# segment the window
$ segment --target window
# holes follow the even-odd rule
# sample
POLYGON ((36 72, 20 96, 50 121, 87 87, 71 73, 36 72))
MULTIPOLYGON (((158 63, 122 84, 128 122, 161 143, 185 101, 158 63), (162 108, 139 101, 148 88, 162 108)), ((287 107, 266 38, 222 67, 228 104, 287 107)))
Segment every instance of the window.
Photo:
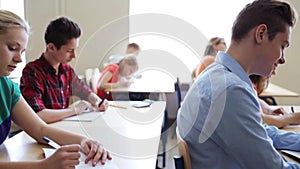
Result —
POLYGON ((190 72, 195 68, 202 56, 208 40, 213 37, 223 37, 228 45, 230 40, 232 24, 238 13, 246 4, 254 0, 214 0, 208 1, 190 0, 186 1, 178 0, 154 0, 148 1, 130 0, 130 7, 129 11, 130 15, 130 42, 135 42, 139 44, 143 50, 155 50, 164 51, 171 54, 177 58, 188 68, 190 72), (150 13, 162 14, 162 18, 166 15, 172 16, 174 20, 167 21, 159 25, 155 26, 168 27, 171 33, 173 29, 181 30, 182 33, 190 34, 189 29, 178 29, 176 26, 176 18, 178 18, 178 22, 184 22, 189 27, 197 29, 202 35, 203 39, 198 37, 202 37, 195 34, 195 38, 198 38, 198 45, 194 45, 178 37, 172 35, 168 35, 168 33, 155 32, 149 32, 139 33, 135 32, 137 26, 141 26, 150 22, 154 24, 157 24, 156 20, 152 20, 146 17, 144 23, 143 23, 133 18, 138 14, 146 14, 144 13, 152 14, 150 13))
MULTIPOLYGON (((0 8, 3 9, 13 12, 23 18, 24 18, 24 0, 0 0, 0 8)), ((23 53, 22 58, 22 62, 18 64, 17 68, 11 73, 10 78, 12 78, 12 80, 18 83, 19 83, 19 78, 21 77, 23 68, 25 67, 26 63, 25 53, 24 55, 23 53)))

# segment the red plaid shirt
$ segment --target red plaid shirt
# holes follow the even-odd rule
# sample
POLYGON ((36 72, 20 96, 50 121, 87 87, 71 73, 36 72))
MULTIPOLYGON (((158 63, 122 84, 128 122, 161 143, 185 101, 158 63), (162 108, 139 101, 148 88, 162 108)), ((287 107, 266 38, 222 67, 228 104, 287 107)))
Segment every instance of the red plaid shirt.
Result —
POLYGON ((83 99, 87 99, 88 95, 92 92, 84 83, 83 81, 79 79, 74 70, 69 64, 59 64, 59 71, 57 76, 56 71, 42 55, 40 58, 34 61, 27 64, 23 70, 20 86, 21 91, 23 96, 36 113, 46 108, 49 109, 63 109, 68 107, 70 98, 73 95, 77 96, 83 99))

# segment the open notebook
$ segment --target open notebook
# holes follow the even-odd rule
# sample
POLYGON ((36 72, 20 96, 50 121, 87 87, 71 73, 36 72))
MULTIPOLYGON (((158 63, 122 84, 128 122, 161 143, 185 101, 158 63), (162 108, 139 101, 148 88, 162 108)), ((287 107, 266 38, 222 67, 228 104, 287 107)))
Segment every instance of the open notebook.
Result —
POLYGON ((105 113, 103 112, 84 112, 78 115, 76 115, 63 119, 65 121, 84 121, 89 122, 93 121, 99 117, 103 114, 105 113))
POLYGON ((287 155, 291 156, 296 159, 299 160, 300 160, 300 152, 296 151, 288 150, 280 150, 281 152, 287 155))
MULTIPOLYGON (((80 151, 81 156, 80 157, 80 161, 79 165, 76 166, 76 169, 119 169, 113 161, 114 160, 107 160, 105 164, 105 165, 100 164, 102 163, 96 163, 98 164, 94 167, 93 168, 92 164, 90 160, 86 165, 84 161, 86 156, 86 155, 81 152, 80 151)), ((56 150, 57 149, 43 148, 44 154, 45 152, 45 157, 47 158, 53 154, 56 150)))

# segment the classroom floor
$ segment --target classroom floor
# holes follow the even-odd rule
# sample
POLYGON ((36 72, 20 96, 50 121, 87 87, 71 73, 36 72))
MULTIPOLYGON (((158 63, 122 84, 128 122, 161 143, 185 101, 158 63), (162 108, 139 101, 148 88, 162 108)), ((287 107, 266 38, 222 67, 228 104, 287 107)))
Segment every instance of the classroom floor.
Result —
MULTIPOLYGON (((168 128, 167 133, 167 137, 166 160, 166 165, 164 169, 175 169, 173 158, 174 155, 178 155, 177 142, 176 133, 175 131, 176 125, 173 120, 169 120, 169 126, 171 123, 171 127, 168 128)), ((162 158, 160 157, 158 157, 158 166, 161 167, 162 167, 162 158)), ((161 149, 161 144, 160 146, 160 151, 161 149)))

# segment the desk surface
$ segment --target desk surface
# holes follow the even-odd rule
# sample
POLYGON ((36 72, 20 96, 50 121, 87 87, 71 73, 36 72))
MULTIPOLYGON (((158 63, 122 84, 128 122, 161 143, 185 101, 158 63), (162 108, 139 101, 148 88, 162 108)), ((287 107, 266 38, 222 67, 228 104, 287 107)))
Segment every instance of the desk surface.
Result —
MULTIPOLYGON (((300 125, 291 125, 284 127, 283 130, 289 131, 300 132, 300 125)), ((289 157, 289 156, 286 155, 281 153, 281 154, 286 160, 290 162, 294 162, 299 164, 299 161, 294 160, 294 159, 289 157)), ((283 107, 287 112, 291 112, 291 106, 283 106, 279 105, 281 106, 272 106, 275 107, 283 107)), ((296 112, 300 112, 300 106, 293 106, 295 111, 296 112)))
POLYGON ((299 97, 299 94, 284 88, 279 86, 272 83, 269 83, 268 87, 260 94, 260 96, 265 97, 299 97))
POLYGON ((108 89, 107 91, 114 92, 139 92, 160 93, 171 93, 175 92, 175 89, 174 84, 176 80, 169 74, 160 70, 156 70, 151 69, 147 70, 143 70, 137 74, 140 75, 133 79, 133 83, 128 87, 112 89, 108 89))
MULTIPOLYGON (((300 132, 300 125, 291 125, 284 127, 283 130, 291 131, 300 132)), ((271 106, 274 107, 281 107, 288 112, 291 112, 291 106, 284 106, 281 105, 277 106, 271 106)), ((293 106, 295 112, 300 112, 300 106, 293 106)))
MULTIPOLYGON (((161 101, 155 102, 148 108, 143 108, 139 109, 131 107, 132 102, 124 101, 119 101, 111 103, 127 107, 127 109, 123 109, 110 107, 103 115, 92 122, 81 122, 61 121, 50 125, 53 126, 87 136, 99 141, 111 152, 115 164, 121 169, 141 169, 139 168, 147 169, 151 169, 155 168, 157 154, 159 145, 160 135, 166 102, 161 101)), ((23 132, 5 141, 0 147, 0 160, 19 161, 41 159, 45 158, 41 148, 49 146, 47 145, 37 144, 34 140, 25 133, 23 132)))

